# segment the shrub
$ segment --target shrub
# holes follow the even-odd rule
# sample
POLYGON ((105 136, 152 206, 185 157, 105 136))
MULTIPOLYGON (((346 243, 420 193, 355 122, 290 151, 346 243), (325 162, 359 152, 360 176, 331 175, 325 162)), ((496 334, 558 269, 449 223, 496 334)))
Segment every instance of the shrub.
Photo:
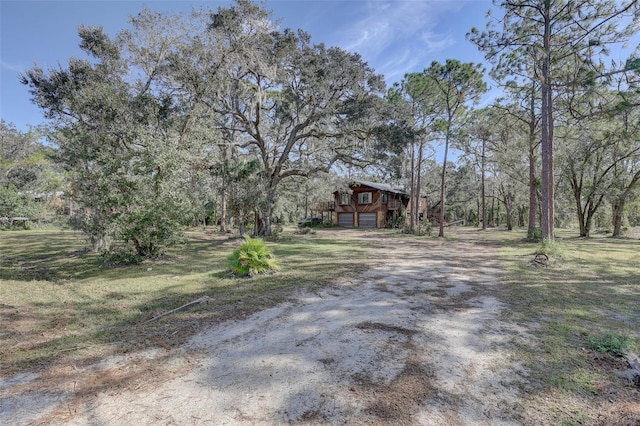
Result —
POLYGON ((412 234, 418 236, 426 236, 424 235, 431 236, 431 222, 419 222, 414 228, 414 230, 411 230, 410 225, 405 223, 400 231, 404 234, 412 234))
MULTIPOLYGON (((38 218, 43 214, 44 210, 41 205, 37 203, 31 195, 19 192, 15 187, 0 185, 0 217, 12 218, 13 217, 27 217, 31 219, 38 218)), ((0 226, 6 227, 10 227, 10 222, 0 223, 0 226)))
POLYGON ((629 349, 630 341, 628 336, 620 334, 605 333, 599 336, 590 338, 589 343, 590 348, 599 352, 612 354, 617 356, 621 356, 625 350, 629 349))
POLYGON ((101 253, 102 261, 104 266, 119 265, 136 265, 141 263, 144 259, 143 257, 130 250, 126 248, 122 248, 114 251, 105 251, 101 253))
POLYGON ((391 218, 387 225, 387 227, 397 229, 397 228, 402 229, 405 225, 405 219, 404 215, 399 215, 399 216, 391 218))
POLYGON ((230 269, 235 273, 244 276, 250 276, 272 270, 278 270, 280 267, 279 263, 275 258, 263 240, 259 239, 254 239, 245 235, 245 240, 239 249, 235 250, 232 255, 228 258, 230 269))
POLYGON ((124 241, 128 243, 132 243, 137 255, 144 258, 152 258, 157 257, 163 254, 166 248, 180 243, 184 242, 183 234, 179 223, 175 215, 170 212, 159 209, 151 209, 134 213, 123 216, 121 233, 124 241))
POLYGON ((540 227, 536 227, 532 229, 528 229, 527 241, 536 242, 540 242, 542 239, 542 230, 540 227))

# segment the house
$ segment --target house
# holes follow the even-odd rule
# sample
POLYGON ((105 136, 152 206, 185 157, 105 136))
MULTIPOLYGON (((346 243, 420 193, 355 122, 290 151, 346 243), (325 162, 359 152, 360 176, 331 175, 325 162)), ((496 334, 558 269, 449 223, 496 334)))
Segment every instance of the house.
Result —
POLYGON ((388 185, 365 181, 356 181, 349 185, 350 191, 346 192, 334 191, 334 219, 337 224, 342 227, 382 228, 388 225, 392 219, 401 216, 406 209, 409 201, 409 195, 403 191, 394 188, 388 185))
MULTIPOLYGON (((432 221, 435 217, 433 213, 432 209, 428 204, 428 200, 426 195, 420 196, 420 202, 418 208, 417 220, 421 221, 426 220, 432 221)), ((407 217, 410 217, 413 207, 411 201, 406 210, 407 217)))

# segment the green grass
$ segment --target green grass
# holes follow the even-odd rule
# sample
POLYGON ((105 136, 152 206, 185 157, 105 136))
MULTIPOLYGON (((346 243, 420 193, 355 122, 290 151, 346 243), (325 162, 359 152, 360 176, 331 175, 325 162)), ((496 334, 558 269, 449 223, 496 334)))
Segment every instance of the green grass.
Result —
MULTIPOLYGON (((360 273, 369 248, 380 245, 380 233, 361 232, 357 241, 337 228, 299 236, 286 229, 279 240, 266 242, 283 268, 278 273, 238 279, 229 275, 227 258, 244 240, 198 232, 188 233, 189 244, 175 248, 163 258, 128 267, 103 267, 100 257, 85 251, 82 237, 69 231, 46 230, 0 232, 0 372, 4 374, 47 366, 60 362, 89 363, 107 355, 152 346, 172 346, 183 342, 206 323, 244 316, 279 303, 300 289, 317 289, 335 282, 337 278, 360 273), (144 323, 148 319, 206 295, 212 298, 209 304, 144 323)), ((551 268, 534 268, 529 263, 540 250, 540 243, 525 242, 526 231, 479 230, 468 228, 450 228, 446 240, 387 232, 391 236, 425 244, 425 254, 441 245, 463 241, 497 248, 497 258, 504 271, 498 296, 505 304, 504 319, 519 326, 523 333, 513 336, 513 359, 529 372, 521 391, 528 402, 525 410, 544 424, 592 424, 601 404, 637 397, 637 390, 625 386, 613 373, 617 348, 640 352, 640 241, 636 239, 613 239, 600 235, 590 238, 575 238, 575 232, 558 232, 560 250, 550 251, 551 268)))
POLYGON ((87 252, 81 235, 68 231, 2 231, 0 239, 0 368, 2 374, 47 366, 59 361, 89 362, 97 357, 152 345, 170 346, 181 343, 204 322, 245 315, 280 302, 300 288, 311 289, 331 283, 340 275, 357 273, 350 261, 366 250, 333 234, 330 239, 322 234, 299 236, 287 233, 280 241, 266 243, 282 265, 282 272, 250 278, 235 278, 229 274, 227 257, 244 241, 223 235, 206 235, 201 232, 189 233, 189 244, 175 249, 162 258, 138 265, 106 267, 98 255, 87 252), (173 314, 158 321, 143 324, 145 320, 206 295, 212 298, 212 302, 194 310, 173 314))
POLYGON ((590 348, 602 353, 607 353, 619 356, 623 355, 628 350, 629 344, 629 338, 627 335, 607 333, 590 338, 589 343, 590 348))
POLYGON ((533 339, 519 338, 516 342, 519 348, 515 356, 531 373, 525 390, 532 393, 532 404, 542 411, 549 408, 543 401, 555 399, 554 405, 561 407, 551 423, 564 424, 581 424, 595 421, 588 413, 590 405, 594 407, 598 397, 611 398, 607 389, 617 388, 619 392, 634 393, 632 387, 625 388, 615 376, 613 368, 602 368, 603 364, 611 366, 619 362, 612 358, 602 362, 595 353, 595 345, 612 355, 618 355, 620 345, 637 353, 640 347, 640 242, 636 239, 616 239, 599 236, 591 238, 576 238, 571 233, 560 231, 558 245, 562 250, 550 251, 551 268, 533 268, 529 263, 540 249, 540 243, 528 243, 524 241, 525 234, 515 233, 510 237, 497 239, 494 243, 500 246, 500 259, 506 270, 506 290, 501 296, 511 307, 505 315, 508 319, 522 325, 533 335, 533 339), (617 341, 603 341, 604 336, 616 336, 617 341))

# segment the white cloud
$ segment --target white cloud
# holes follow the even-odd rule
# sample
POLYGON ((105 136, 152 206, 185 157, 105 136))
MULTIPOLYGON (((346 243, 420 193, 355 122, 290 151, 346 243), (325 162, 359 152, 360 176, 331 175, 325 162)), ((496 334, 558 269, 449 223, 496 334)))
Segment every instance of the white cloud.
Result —
POLYGON ((8 63, 4 61, 0 61, 0 68, 4 70, 13 71, 13 72, 22 73, 25 71, 25 67, 24 67, 20 65, 8 63))
POLYGON ((357 2, 357 11, 350 16, 357 18, 351 20, 345 28, 338 30, 339 45, 345 49, 359 54, 380 73, 384 74, 388 81, 398 81, 405 73, 428 65, 431 61, 434 53, 442 52, 452 47, 456 42, 450 31, 440 32, 436 29, 438 24, 451 19, 454 12, 460 9, 460 2, 434 1, 382 1, 370 0, 366 2, 357 2))
POLYGON ((393 2, 369 1, 358 3, 359 8, 358 13, 361 17, 357 20, 349 23, 349 30, 343 33, 344 40, 344 47, 349 50, 356 51, 364 54, 381 51, 389 46, 413 37, 425 26, 429 26, 431 21, 429 17, 430 4, 425 2, 393 2))
POLYGON ((427 53, 438 52, 443 51, 453 46, 456 42, 451 34, 439 34, 428 31, 422 34, 420 38, 423 43, 423 46, 427 53))

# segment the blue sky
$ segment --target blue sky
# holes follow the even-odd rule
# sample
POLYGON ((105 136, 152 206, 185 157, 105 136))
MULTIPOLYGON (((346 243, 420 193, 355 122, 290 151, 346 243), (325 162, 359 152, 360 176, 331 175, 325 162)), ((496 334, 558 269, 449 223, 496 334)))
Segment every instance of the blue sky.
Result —
MULTIPOLYGON (((423 0, 401 1, 379 0, 271 0, 266 2, 267 9, 272 10, 274 20, 281 20, 281 27, 300 28, 311 34, 313 41, 359 53, 377 72, 384 75, 389 84, 401 80, 406 72, 421 71, 434 60, 442 62, 448 58, 455 58, 465 62, 481 62, 483 58, 477 48, 465 39, 465 35, 473 26, 484 28, 486 22, 485 13, 491 6, 491 0, 423 0)), ((71 1, 0 0, 0 57, 1 61, 0 104, 0 117, 23 131, 44 121, 40 110, 32 104, 26 87, 19 83, 18 75, 36 64, 44 68, 64 66, 72 56, 84 56, 78 47, 77 29, 79 25, 102 25, 111 36, 129 26, 128 18, 146 6, 153 10, 188 11, 193 7, 205 6, 213 9, 231 4, 229 1, 71 1)))

